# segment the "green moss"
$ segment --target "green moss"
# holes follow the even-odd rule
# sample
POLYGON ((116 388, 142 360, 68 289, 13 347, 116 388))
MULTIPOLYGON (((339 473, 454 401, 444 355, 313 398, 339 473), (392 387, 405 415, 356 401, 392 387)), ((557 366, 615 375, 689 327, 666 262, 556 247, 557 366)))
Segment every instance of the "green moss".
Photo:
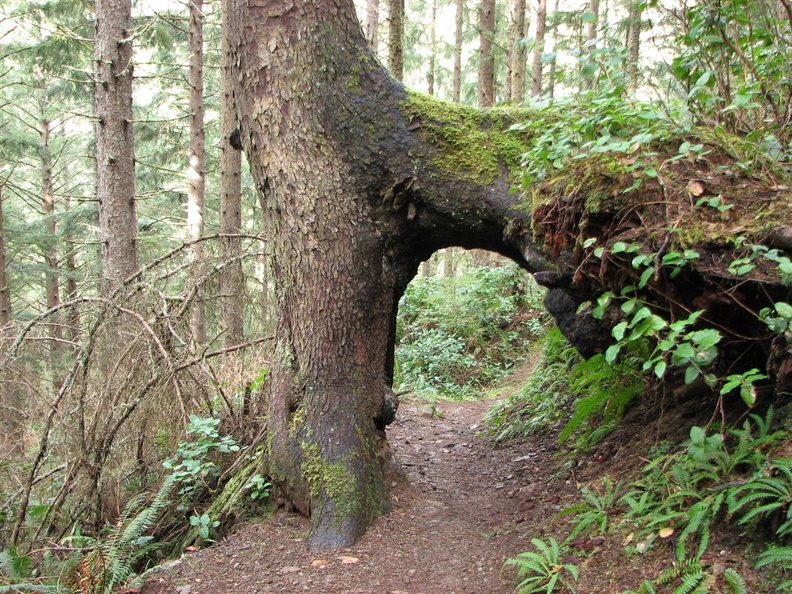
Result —
POLYGON ((510 129, 513 125, 535 117, 536 111, 519 108, 496 108, 484 110, 459 104, 440 101, 430 96, 410 91, 404 107, 406 115, 419 125, 414 132, 425 138, 428 143, 438 148, 433 165, 443 171, 456 177, 462 176, 487 184, 491 183, 506 169, 510 171, 514 182, 518 178, 521 157, 526 152, 531 135, 525 132, 510 129))
POLYGON ((301 430, 305 424, 305 410, 304 406, 299 406, 291 415, 289 421, 289 435, 292 437, 296 436, 301 430))
POLYGON ((303 452, 301 467, 301 471, 307 482, 311 496, 316 497, 323 491, 329 499, 331 499, 341 514, 348 514, 355 510, 360 503, 358 497, 356 497, 357 487, 355 478, 343 462, 332 463, 325 460, 319 451, 318 445, 314 443, 310 445, 303 443, 302 448, 303 452))

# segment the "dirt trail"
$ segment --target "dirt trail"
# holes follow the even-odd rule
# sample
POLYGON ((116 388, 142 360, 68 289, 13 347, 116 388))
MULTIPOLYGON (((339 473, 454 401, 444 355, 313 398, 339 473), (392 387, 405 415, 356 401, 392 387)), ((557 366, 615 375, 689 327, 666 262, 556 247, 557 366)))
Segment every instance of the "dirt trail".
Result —
POLYGON ((146 594, 298 593, 501 594, 515 592, 514 570, 502 567, 505 560, 530 547, 528 532, 550 519, 566 502, 556 494, 548 501, 547 484, 559 461, 552 459, 553 441, 492 448, 480 434, 482 418, 492 401, 471 402, 440 402, 435 410, 423 404, 404 404, 387 434, 406 476, 392 484, 392 511, 378 520, 356 546, 332 553, 314 554, 307 552, 302 539, 308 527, 307 519, 280 512, 258 524, 246 524, 215 546, 189 555, 182 560, 150 575, 142 591, 146 594))

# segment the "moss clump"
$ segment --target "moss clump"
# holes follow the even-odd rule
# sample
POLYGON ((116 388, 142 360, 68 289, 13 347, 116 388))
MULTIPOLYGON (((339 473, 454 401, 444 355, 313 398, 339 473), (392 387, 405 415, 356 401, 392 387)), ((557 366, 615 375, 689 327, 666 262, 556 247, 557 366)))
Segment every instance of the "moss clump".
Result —
POLYGON ((481 109, 454 103, 440 101, 430 96, 414 92, 408 92, 408 100, 404 106, 405 114, 418 125, 415 132, 420 135, 430 144, 438 148, 433 164, 439 169, 456 177, 464 176, 484 184, 490 184, 507 169, 511 174, 512 181, 516 181, 522 156, 527 150, 531 136, 528 132, 510 129, 514 125, 535 117, 534 110, 519 108, 503 108, 481 109))
POLYGON ((334 503, 337 510, 343 515, 352 512, 360 504, 356 496, 357 487, 355 478, 343 462, 330 463, 323 458, 316 443, 308 444, 303 443, 302 449, 303 453, 301 467, 301 471, 307 482, 311 496, 316 498, 323 491, 328 498, 334 503))

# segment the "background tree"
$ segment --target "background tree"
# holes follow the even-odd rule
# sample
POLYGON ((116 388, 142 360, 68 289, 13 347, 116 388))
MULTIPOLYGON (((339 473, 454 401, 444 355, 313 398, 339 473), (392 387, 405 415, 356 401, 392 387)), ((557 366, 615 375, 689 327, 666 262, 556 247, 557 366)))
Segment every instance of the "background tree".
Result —
POLYGON ((7 266, 3 219, 3 185, 0 185, 0 328, 3 328, 10 323, 12 318, 11 301, 11 296, 6 273, 7 266))
POLYGON ((644 6, 644 2, 640 0, 629 2, 629 9, 627 35, 627 46, 628 50, 627 67, 627 78, 629 87, 634 94, 637 90, 639 85, 639 74, 640 70, 639 66, 640 56, 642 14, 644 6))
POLYGON ((536 6, 535 21, 536 25, 531 74, 532 78, 531 89, 531 96, 535 97, 541 94, 542 85, 543 56, 545 48, 545 37, 547 17, 547 0, 536 0, 536 6))
POLYGON ((583 14, 583 19, 586 25, 585 53, 586 59, 581 70, 581 75, 583 88, 589 90, 593 88, 596 82, 596 66, 594 62, 594 58, 597 45, 599 18, 599 0, 589 0, 588 11, 583 14))
MULTIPOLYGON (((223 0, 221 4, 222 18, 222 35, 220 51, 221 60, 220 107, 220 231, 223 236, 222 243, 226 263, 220 274, 222 318, 225 334, 226 345, 230 346, 242 342, 244 335, 244 274, 240 257, 241 240, 238 236, 242 230, 242 168, 240 147, 231 145, 238 143, 239 129, 235 111, 234 86, 231 62, 232 57, 229 45, 228 22, 229 1, 223 0)), ((266 290, 262 290, 262 294, 266 294, 266 290)))
POLYGON ((508 41, 508 83, 506 87, 508 91, 508 98, 518 105, 524 101, 526 69, 526 45, 527 29, 530 21, 526 19, 526 0, 512 0, 511 5, 508 41))
POLYGON ((379 0, 367 0, 366 5, 366 36, 374 54, 376 55, 378 51, 378 40, 379 18, 379 0))
MULTIPOLYGON (((190 58, 188 73, 190 124, 190 146, 187 173, 188 188, 187 215, 188 238, 192 244, 187 248, 194 277, 201 278, 203 259, 203 245, 200 241, 204 228, 205 189, 205 160, 203 57, 203 0, 189 0, 189 54, 190 58)), ((206 343, 206 313, 203 301, 203 291, 198 291, 191 308, 191 323, 192 339, 198 346, 206 343)))
POLYGON ((97 199, 99 204, 99 222, 101 234, 103 275, 114 288, 139 269, 139 254, 137 233, 132 96, 133 64, 131 0, 96 0, 95 71, 95 91, 97 199))
POLYGON ((404 76, 404 50, 403 46, 404 36, 404 30, 405 0, 389 0, 389 30, 388 65, 391 75, 398 80, 402 80, 404 76))
POLYGON ((495 0, 482 0, 480 5, 479 20, 479 68, 478 101, 479 107, 492 107, 495 103, 495 56, 493 50, 493 40, 495 33, 495 24, 496 20, 495 9, 495 0))
POLYGON ((462 73, 462 52, 463 40, 464 12, 465 4, 464 0, 455 0, 455 19, 453 59, 453 83, 452 100, 459 103, 461 99, 462 73))

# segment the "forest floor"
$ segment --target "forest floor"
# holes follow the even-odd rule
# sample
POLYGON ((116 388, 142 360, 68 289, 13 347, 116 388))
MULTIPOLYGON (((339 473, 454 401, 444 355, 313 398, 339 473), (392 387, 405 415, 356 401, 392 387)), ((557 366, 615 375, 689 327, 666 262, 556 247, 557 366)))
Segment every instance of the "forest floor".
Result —
MULTIPOLYGON (((257 594, 276 593, 505 594, 514 592, 518 581, 515 570, 503 562, 532 547, 530 539, 558 533, 558 512, 577 501, 580 488, 607 473, 615 480, 623 479, 644 465, 647 440, 657 439, 644 420, 636 419, 634 434, 627 440, 623 434, 601 444, 573 469, 558 453, 555 432, 529 441, 492 446, 481 422, 493 399, 477 401, 442 401, 432 405, 420 402, 404 402, 393 425, 388 428, 388 436, 404 474, 392 483, 392 511, 378 520, 355 546, 335 552, 310 553, 302 542, 309 525, 306 518, 280 511, 266 518, 239 525, 230 534, 209 548, 193 552, 148 574, 141 594, 257 594)), ((657 575, 673 558, 673 553, 660 547, 643 556, 627 558, 622 535, 582 540, 579 544, 583 556, 574 558, 582 573, 576 587, 579 594, 621 592, 657 575)), ((515 387, 530 369, 524 369, 501 389, 500 395, 515 387)), ((671 419, 664 426, 678 427, 687 425, 671 419)), ((728 543, 721 554, 733 561, 728 543)))

